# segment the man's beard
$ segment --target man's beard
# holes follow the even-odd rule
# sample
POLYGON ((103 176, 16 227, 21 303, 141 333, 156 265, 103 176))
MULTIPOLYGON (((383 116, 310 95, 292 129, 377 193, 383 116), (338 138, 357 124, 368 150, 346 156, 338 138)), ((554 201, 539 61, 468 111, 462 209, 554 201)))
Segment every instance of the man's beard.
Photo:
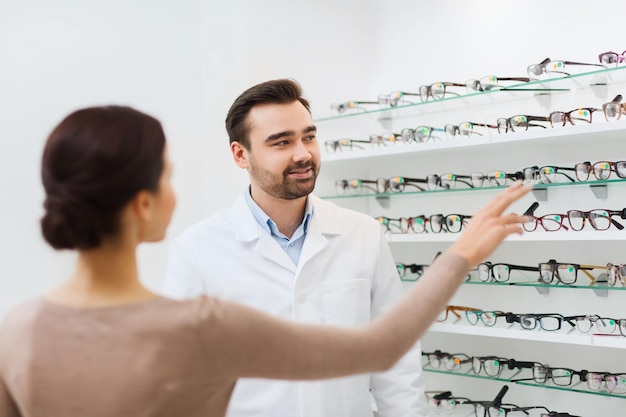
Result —
POLYGON ((250 164, 250 173, 252 177, 256 179, 261 189, 268 194, 281 199, 292 200, 307 196, 312 192, 315 186, 316 179, 319 172, 319 167, 311 161, 304 163, 291 165, 284 170, 280 176, 257 166, 254 162, 250 164), (309 178, 303 179, 298 179, 290 177, 289 173, 296 170, 308 169, 311 168, 312 174, 309 178))

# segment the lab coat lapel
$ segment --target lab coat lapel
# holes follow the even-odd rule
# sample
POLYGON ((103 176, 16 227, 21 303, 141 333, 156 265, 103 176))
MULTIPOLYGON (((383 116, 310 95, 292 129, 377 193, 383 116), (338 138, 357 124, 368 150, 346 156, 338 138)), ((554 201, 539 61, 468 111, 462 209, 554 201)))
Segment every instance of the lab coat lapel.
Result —
POLYGON ((289 257, 276 241, 260 226, 252 214, 248 206, 243 192, 231 207, 231 220, 236 240, 242 242, 252 242, 256 241, 255 252, 270 261, 277 264, 294 273, 296 272, 296 267, 289 257))
POLYGON ((313 215, 309 227, 300 258, 298 267, 301 268, 305 266, 307 262, 312 259, 327 246, 330 244, 330 240, 332 236, 340 234, 340 227, 328 206, 328 203, 313 195, 308 196, 312 200, 313 208, 313 215))

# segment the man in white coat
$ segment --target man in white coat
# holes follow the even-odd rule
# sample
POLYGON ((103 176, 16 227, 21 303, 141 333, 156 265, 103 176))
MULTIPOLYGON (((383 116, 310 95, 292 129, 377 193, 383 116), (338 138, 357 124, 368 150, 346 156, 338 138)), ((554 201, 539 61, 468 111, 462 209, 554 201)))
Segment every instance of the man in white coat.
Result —
MULTIPOLYGON (((302 95, 301 87, 293 80, 275 80, 259 84, 243 92, 231 106, 225 121, 235 164, 249 172, 250 184, 231 207, 191 227, 173 241, 169 256, 165 288, 167 294, 178 298, 207 294, 240 302, 278 317, 296 322, 355 327, 366 324, 386 310, 402 295, 403 291, 390 250, 378 222, 364 214, 342 208, 312 195, 320 165, 320 149, 308 102, 302 95)), ((228 417, 365 417, 373 415, 369 392, 373 394, 380 417, 423 417, 428 414, 422 379, 420 348, 418 344, 388 372, 319 381, 277 381, 257 379, 242 379, 237 383, 229 406, 228 417)))

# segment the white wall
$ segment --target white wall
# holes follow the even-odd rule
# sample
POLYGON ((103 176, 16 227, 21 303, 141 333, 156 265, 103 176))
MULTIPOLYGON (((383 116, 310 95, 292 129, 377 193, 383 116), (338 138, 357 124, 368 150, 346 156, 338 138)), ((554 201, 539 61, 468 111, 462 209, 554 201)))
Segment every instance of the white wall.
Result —
POLYGON ((0 211, 0 316, 19 301, 39 294, 54 286, 72 271, 73 253, 58 253, 50 249, 41 238, 38 221, 42 213, 43 194, 39 176, 40 155, 47 134, 60 119, 71 111, 84 106, 114 103, 134 106, 159 118, 164 124, 175 168, 174 183, 178 193, 179 203, 166 242, 140 247, 140 268, 146 284, 156 290, 160 290, 169 239, 191 224, 229 204, 247 183, 247 175, 232 164, 224 124, 225 115, 235 97, 254 83, 274 78, 291 77, 301 81, 315 108, 326 108, 335 96, 344 97, 365 89, 371 74, 362 64, 370 42, 366 26, 369 16, 369 4, 358 1, 221 1, 213 0, 88 2, 76 0, 42 1, 1 0, 0 5, 0 185, 2 192, 0 211), (331 81, 347 75, 350 81, 339 85, 331 81))

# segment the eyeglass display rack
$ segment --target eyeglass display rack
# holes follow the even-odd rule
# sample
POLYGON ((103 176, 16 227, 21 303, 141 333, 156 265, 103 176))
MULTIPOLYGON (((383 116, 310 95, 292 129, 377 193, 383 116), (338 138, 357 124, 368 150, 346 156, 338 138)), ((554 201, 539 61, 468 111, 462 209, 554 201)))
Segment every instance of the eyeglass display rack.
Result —
MULTIPOLYGON (((428 175, 448 173, 465 174, 498 170, 513 173, 529 166, 549 165, 571 167, 578 162, 615 161, 626 160, 626 114, 618 120, 606 121, 601 110, 593 113, 593 122, 562 126, 532 127, 525 131, 498 133, 495 129, 481 128, 469 138, 447 139, 442 131, 440 138, 422 143, 397 143, 379 147, 362 143, 363 148, 326 153, 322 148, 322 168, 315 193, 337 204, 372 216, 405 217, 442 213, 472 215, 500 191, 503 187, 459 188, 450 190, 418 191, 379 194, 337 195, 334 181, 341 179, 377 179, 397 176, 424 178, 428 175)), ((551 111, 567 111, 582 107, 600 108, 618 94, 626 95, 626 66, 521 84, 519 88, 545 89, 550 91, 489 91, 397 106, 315 119, 320 142, 344 138, 366 140, 370 134, 399 133, 401 129, 422 126, 442 128, 449 123, 457 125, 465 121, 495 125, 498 118, 521 114, 547 117, 551 111)), ((492 328, 468 325, 463 317, 459 323, 434 323, 421 341, 424 351, 435 341, 453 346, 468 346, 483 354, 489 345, 496 343, 505 350, 497 354, 527 356, 518 353, 524 349, 537 349, 544 364, 585 369, 620 370, 621 349, 626 348, 626 337, 557 333, 510 328, 492 328)), ((469 281, 463 285, 449 304, 479 307, 486 310, 523 311, 528 313, 597 314, 605 317, 626 318, 626 293, 622 287, 597 287, 581 281, 571 285, 540 284, 527 276, 516 284, 469 281)), ((595 231, 587 224, 582 231, 530 232, 509 237, 488 260, 533 266, 552 258, 562 262, 599 265, 626 263, 626 230, 595 231)), ((511 208, 521 213, 534 201, 541 202, 535 216, 575 209, 585 210, 598 209, 620 210, 626 207, 626 181, 613 175, 609 180, 538 184, 532 194, 511 208)), ((387 234, 395 261, 429 265, 435 255, 456 240, 458 233, 387 234)), ((606 415, 620 415, 626 394, 594 401, 593 408, 573 390, 558 389, 561 394, 550 393, 546 395, 554 408, 566 408, 585 416, 600 410, 606 415)), ((429 384, 461 384, 456 379, 427 378, 427 388, 436 388, 429 384)), ((464 383, 459 389, 481 391, 476 379, 466 378, 475 382, 464 383)), ((626 220, 616 220, 626 226, 626 220)))

